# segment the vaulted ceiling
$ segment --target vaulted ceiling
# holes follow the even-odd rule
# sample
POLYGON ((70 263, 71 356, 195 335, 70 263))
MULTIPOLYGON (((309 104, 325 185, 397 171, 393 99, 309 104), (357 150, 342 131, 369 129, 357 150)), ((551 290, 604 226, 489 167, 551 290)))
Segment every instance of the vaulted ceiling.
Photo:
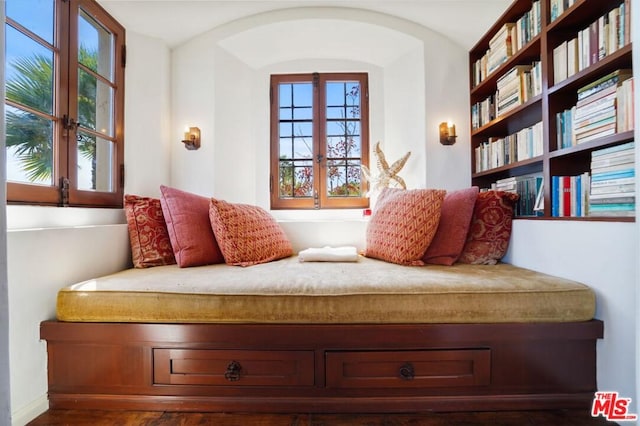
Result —
POLYGON ((438 32, 451 39, 466 49, 470 49, 510 4, 512 0, 343 0, 339 1, 303 0, 99 0, 102 6, 129 30, 163 40, 169 47, 175 47, 197 35, 229 22, 265 12, 302 7, 330 7, 360 9, 386 14, 411 21, 438 32))

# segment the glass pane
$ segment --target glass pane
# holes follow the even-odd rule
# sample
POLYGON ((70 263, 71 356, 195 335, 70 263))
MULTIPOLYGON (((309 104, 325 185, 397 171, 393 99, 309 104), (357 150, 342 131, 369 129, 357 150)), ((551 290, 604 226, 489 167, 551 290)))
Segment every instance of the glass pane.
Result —
POLYGON ((359 83, 355 82, 347 82, 346 87, 347 91, 346 96, 347 114, 348 118, 360 118, 360 88, 359 83))
POLYGON ((293 87, 293 105, 297 107, 303 106, 308 107, 312 106, 312 99, 313 89, 311 83, 296 83, 292 85, 293 87))
POLYGON ((113 126, 113 90, 112 88, 84 70, 78 69, 78 104, 79 122, 82 127, 98 131, 112 137, 114 133, 113 126))
POLYGON ((328 121, 326 125, 327 125, 326 131, 328 136, 335 136, 344 137, 347 133, 347 125, 345 121, 328 121))
POLYGON ((302 123, 295 123, 295 136, 301 137, 305 137, 311 139, 313 136, 313 127, 311 122, 304 122, 302 123))
POLYGON ((359 138, 347 137, 349 138, 327 138, 327 158, 361 158, 361 146, 359 138))
POLYGON ((311 197, 313 190, 313 172, 312 165, 308 162, 304 162, 303 165, 298 165, 302 163, 296 163, 296 167, 294 169, 294 197, 311 197))
POLYGON ((282 137, 289 137, 293 136, 293 126, 291 122, 280 122, 279 131, 279 136, 282 137))
POLYGON ((17 182, 47 185, 52 185, 53 179, 53 122, 33 114, 5 104, 6 145, 7 163, 7 180, 17 182))
POLYGON ((77 154, 78 158, 78 164, 77 168, 78 176, 78 189, 83 190, 93 190, 105 192, 113 192, 113 162, 115 150, 114 143, 110 141, 79 131, 78 132, 78 150, 77 154))
POLYGON ((327 106, 343 106, 344 104, 345 95, 346 91, 344 82, 326 82, 326 98, 327 106))
POLYGON ((80 10, 78 21, 79 28, 78 51, 78 62, 109 80, 113 81, 112 65, 113 59, 113 35, 108 31, 99 23, 83 11, 80 10))
POLYGON ((311 107, 296 107, 294 110, 294 116, 293 118, 297 120, 311 120, 312 118, 313 111, 311 107))
POLYGON ((292 88, 291 84, 279 84, 279 107, 292 107, 292 88))
POLYGON ((282 159, 292 159, 293 157, 293 145, 292 138, 280 138, 279 149, 279 158, 282 159))
POLYGON ((279 182, 279 193, 281 197, 312 197, 313 187, 312 181, 313 177, 312 163, 309 161, 280 161, 279 182))
POLYGON ((53 45, 54 11, 54 0, 6 0, 6 15, 43 39, 53 45))
POLYGON ((351 162, 333 160, 327 162, 327 196, 350 197, 361 197, 361 189, 360 187, 361 179, 359 162, 351 162))
POLYGON ((312 159, 312 145, 311 141, 303 138, 294 138, 294 153, 296 159, 312 159))
POLYGON ((292 118, 292 108, 280 108, 280 114, 279 119, 282 120, 291 120, 292 118))
POLYGON ((290 161, 280 161, 279 178, 279 193, 280 197, 293 197, 293 163, 290 161))
POLYGON ((7 25, 6 40, 6 97, 13 101, 49 114, 53 114, 53 52, 7 25))
POLYGON ((328 107, 327 110, 327 119, 345 119, 346 117, 345 108, 341 106, 339 107, 328 107))

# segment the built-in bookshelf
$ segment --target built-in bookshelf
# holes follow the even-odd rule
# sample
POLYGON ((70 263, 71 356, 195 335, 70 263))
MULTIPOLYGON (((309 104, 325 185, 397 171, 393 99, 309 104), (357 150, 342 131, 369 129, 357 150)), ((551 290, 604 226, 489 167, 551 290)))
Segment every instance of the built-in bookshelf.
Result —
POLYGON ((635 159, 630 148, 634 146, 632 51, 630 36, 630 0, 515 0, 470 52, 470 99, 472 183, 482 189, 503 188, 521 193, 526 199, 519 208, 519 217, 585 220, 635 221, 635 159), (613 181, 607 183, 607 173, 612 173, 613 181))

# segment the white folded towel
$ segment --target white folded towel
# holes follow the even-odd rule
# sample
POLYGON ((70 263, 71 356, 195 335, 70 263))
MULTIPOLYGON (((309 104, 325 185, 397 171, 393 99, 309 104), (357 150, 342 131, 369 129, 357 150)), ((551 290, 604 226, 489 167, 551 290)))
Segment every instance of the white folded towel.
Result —
POLYGON ((298 255, 299 262, 357 262, 359 258, 356 247, 349 246, 339 247, 331 247, 328 246, 320 248, 310 248, 300 251, 298 255))

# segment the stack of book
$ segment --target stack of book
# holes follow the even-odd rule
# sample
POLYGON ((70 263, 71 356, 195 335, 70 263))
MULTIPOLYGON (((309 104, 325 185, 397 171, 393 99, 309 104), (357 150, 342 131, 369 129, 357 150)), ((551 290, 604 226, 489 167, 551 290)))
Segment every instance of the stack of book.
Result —
POLYGON ((613 72, 605 76, 578 90, 577 95, 578 100, 573 118, 573 128, 577 145, 597 138, 617 133, 617 128, 616 98, 619 86, 626 80, 632 76, 632 70, 628 69, 621 69, 613 72))
POLYGON ((497 107, 496 116, 500 116, 520 105, 526 102, 533 97, 541 94, 541 69, 540 62, 536 61, 530 65, 519 65, 514 67, 498 79, 497 84, 497 92, 496 96, 497 102, 497 107))
POLYGON ((599 150, 592 152, 591 169, 591 186, 589 198, 589 216, 635 216, 635 145, 633 141, 623 144, 599 150))
POLYGON ((574 176, 552 176, 552 186, 551 199, 552 203, 551 210, 552 217, 582 217, 587 216, 588 211, 589 187, 590 177, 588 171, 582 174, 574 176))
POLYGON ((542 174, 538 173, 500 179, 491 185, 491 189, 512 192, 518 194, 519 198, 514 211, 515 216, 539 216, 543 215, 544 206, 543 187, 543 179, 542 174))
POLYGON ((474 61, 471 66, 472 70, 473 87, 477 86, 510 57, 540 33, 542 20, 539 0, 532 1, 532 8, 524 13, 515 23, 507 23, 489 40, 489 48, 482 57, 474 61))
POLYGON ((499 31, 490 39, 489 44, 488 56, 487 61, 488 73, 492 72, 505 62, 512 56, 515 50, 512 42, 513 40, 512 36, 515 25, 514 23, 505 23, 499 31))
POLYGON ((495 138, 481 143, 475 149, 475 171, 479 172, 499 167, 538 156, 542 155, 543 151, 542 122, 539 122, 534 125, 520 130, 503 138, 495 138))
MULTIPOLYGON (((620 6, 613 9, 601 16, 587 27, 580 31, 572 39, 561 42, 553 51, 553 68, 554 74, 553 83, 557 84, 576 73, 592 65, 626 45, 630 43, 630 0, 625 0, 620 6)), ((551 0, 551 20, 554 20, 554 2, 560 5, 557 9, 561 14, 570 4, 565 0, 551 0)))

